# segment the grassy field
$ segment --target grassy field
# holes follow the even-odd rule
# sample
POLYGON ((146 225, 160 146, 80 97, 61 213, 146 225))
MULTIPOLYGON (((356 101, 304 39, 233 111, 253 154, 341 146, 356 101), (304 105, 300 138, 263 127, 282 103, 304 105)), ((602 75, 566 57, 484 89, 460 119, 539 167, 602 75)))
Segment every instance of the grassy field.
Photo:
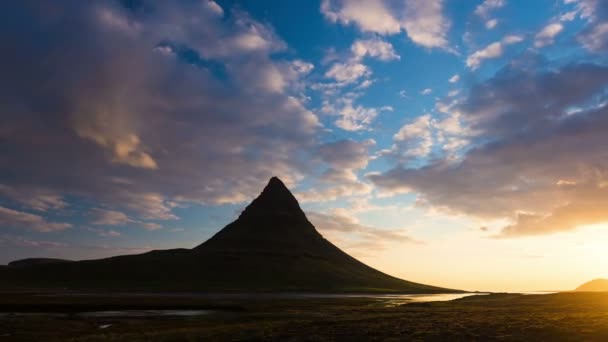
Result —
POLYGON ((3 314, 0 318, 0 341, 241 341, 365 341, 438 340, 461 341, 467 340, 536 341, 608 341, 608 293, 563 293, 550 295, 517 295, 499 294, 469 297, 449 302, 417 303, 388 307, 386 300, 367 298, 271 299, 260 297, 240 299, 200 297, 116 296, 37 296, 30 294, 5 294, 0 296, 0 311, 55 311, 55 315, 27 315, 3 314), (212 314, 193 317, 103 318, 82 317, 74 313, 80 311, 120 309, 127 308, 211 309, 212 314))

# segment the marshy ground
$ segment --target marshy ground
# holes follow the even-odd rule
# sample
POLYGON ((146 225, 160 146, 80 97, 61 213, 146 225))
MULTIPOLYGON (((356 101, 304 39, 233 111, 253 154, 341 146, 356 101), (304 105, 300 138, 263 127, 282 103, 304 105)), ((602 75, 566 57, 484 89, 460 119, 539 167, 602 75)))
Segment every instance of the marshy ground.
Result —
POLYGON ((258 341, 368 341, 437 340, 456 341, 463 340, 540 341, 608 341, 608 293, 561 293, 545 295, 496 294, 470 297, 444 302, 397 304, 389 299, 360 297, 340 298, 325 297, 271 298, 265 296, 233 297, 141 295, 134 296, 80 295, 1 294, 0 300, 0 341, 258 341), (102 317, 81 314, 85 312, 117 310, 164 310, 200 310, 202 314, 177 316, 147 315, 136 317, 102 317))

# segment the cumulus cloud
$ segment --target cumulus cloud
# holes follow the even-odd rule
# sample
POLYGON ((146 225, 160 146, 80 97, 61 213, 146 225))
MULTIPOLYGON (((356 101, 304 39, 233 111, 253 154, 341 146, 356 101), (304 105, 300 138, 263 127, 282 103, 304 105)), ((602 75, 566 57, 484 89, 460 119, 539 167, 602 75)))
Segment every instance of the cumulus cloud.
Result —
MULTIPOLYGON (((130 8, 119 2, 93 1, 50 3, 19 1, 0 13, 0 37, 7 52, 0 56, 1 87, 12 91, 0 93, 2 125, 0 136, 3 145, 0 166, 9 178, 0 179, 6 186, 0 189, 3 198, 38 211, 64 208, 67 196, 105 203, 139 221, 174 219, 173 202, 222 203, 243 201, 256 194, 269 177, 277 174, 290 182, 308 170, 300 153, 315 144, 315 134, 320 125, 316 116, 301 98, 303 80, 314 66, 306 61, 276 58, 274 54, 288 48, 269 25, 258 22, 242 11, 236 10, 228 17, 214 1, 170 2, 135 2, 130 8), (16 193, 26 188, 33 195, 30 199, 16 193)), ((335 73, 339 77, 348 77, 348 73, 335 73)))
POLYGON ((95 208, 93 212, 95 219, 90 223, 98 225, 113 225, 111 226, 124 225, 133 221, 125 214, 121 212, 112 210, 107 210, 95 208))
POLYGON ((414 43, 429 48, 440 48, 449 50, 447 36, 450 26, 450 20, 443 15, 443 0, 409 0, 402 2, 397 2, 377 0, 370 1, 354 0, 323 0, 321 4, 321 12, 328 21, 345 25, 354 25, 362 31, 387 35, 399 33, 403 30, 414 43))
POLYGON ((449 19, 442 15, 443 0, 409 0, 405 2, 405 14, 402 20, 402 24, 407 33, 408 37, 415 43, 428 48, 440 48, 449 49, 447 35, 450 25, 449 19))
POLYGON ((553 44, 555 38, 563 29, 563 25, 560 23, 551 23, 544 27, 535 37, 534 46, 538 48, 553 44))
POLYGON ((354 140, 347 139, 328 143, 321 145, 319 149, 319 154, 322 160, 336 169, 360 169, 366 167, 369 159, 369 155, 368 151, 370 147, 375 145, 375 141, 368 139, 361 142, 354 141, 354 140))
POLYGON ((327 20, 334 23, 340 23, 345 25, 354 24, 363 32, 371 32, 383 34, 392 34, 400 32, 401 26, 399 22, 393 15, 391 10, 384 1, 376 0, 369 1, 357 0, 344 0, 340 1, 322 0, 321 5, 321 11, 327 20))
POLYGON ((490 12, 503 7, 507 4, 505 0, 485 0, 475 8, 474 13, 479 16, 483 18, 487 18, 490 14, 490 12))
POLYGON ((348 139, 336 141, 327 143, 320 146, 318 150, 318 155, 323 162, 329 166, 319 178, 319 180, 311 189, 304 191, 298 192, 298 198, 305 202, 317 202, 332 201, 344 197, 349 197, 367 194, 371 192, 372 188, 370 184, 361 181, 355 171, 366 168, 370 158, 369 149, 377 143, 373 139, 368 139, 360 142, 348 139))
POLYGON ((355 173, 351 170, 342 170, 328 169, 320 178, 320 184, 317 184, 305 191, 300 191, 296 195, 301 202, 323 202, 334 201, 343 198, 370 194, 373 189, 372 185, 367 182, 360 181, 355 173))
POLYGON ((351 46, 350 51, 344 56, 332 56, 331 60, 335 61, 325 73, 325 77, 332 80, 329 82, 312 84, 311 88, 322 92, 322 113, 340 117, 333 123, 339 128, 350 131, 366 130, 381 111, 392 110, 391 106, 375 107, 367 107, 356 103, 357 99, 362 95, 362 91, 372 85, 376 80, 370 78, 372 70, 362 62, 366 57, 378 59, 382 61, 388 61, 400 58, 390 43, 377 38, 356 40, 351 46))
POLYGON ((393 46, 389 42, 383 41, 379 39, 367 39, 363 40, 357 40, 351 45, 351 50, 356 59, 360 59, 366 56, 377 58, 383 61, 387 61, 391 60, 400 59, 400 57, 394 50, 393 46))
POLYGON ((448 81, 451 83, 456 83, 460 80, 460 76, 457 74, 456 74, 452 76, 448 81))
MULTIPOLYGON (((378 155, 390 157, 400 163, 407 163, 413 160, 421 160, 431 157, 434 148, 438 152, 446 153, 447 159, 451 160, 455 157, 457 152, 468 145, 471 133, 469 128, 463 121, 461 115, 457 112, 452 112, 449 108, 454 106, 454 103, 450 106, 439 106, 438 111, 444 112, 433 117, 429 112, 419 116, 405 124, 397 131, 393 137, 393 144, 389 149, 381 150, 378 155)), ((404 189, 398 189, 399 192, 404 189)))
POLYGON ((329 70, 325 73, 326 78, 331 78, 338 82, 342 84, 350 84, 355 82, 361 78, 371 75, 371 70, 367 66, 363 64, 358 62, 352 61, 353 62, 341 63, 337 63, 333 64, 329 70))
POLYGON ((505 45, 506 46, 524 41, 523 38, 519 36, 506 36, 500 41, 495 42, 490 44, 484 48, 475 52, 466 58, 466 65, 473 70, 477 69, 481 64, 484 60, 497 58, 503 55, 505 45))
POLYGON ((447 159, 439 159, 419 168, 407 168, 399 166, 387 172, 369 177, 377 186, 394 191, 412 191, 418 193, 418 204, 489 219, 508 219, 513 222, 502 230, 500 237, 512 237, 571 230, 580 226, 608 221, 606 201, 608 165, 604 161, 608 112, 604 90, 608 85, 608 68, 602 65, 588 64, 571 64, 552 70, 538 71, 513 64, 505 68, 494 77, 472 88, 469 97, 455 108, 471 126, 477 137, 476 147, 471 149, 456 163, 447 159), (580 109, 573 114, 572 107, 580 109))
POLYGON ((10 228, 20 228, 40 232, 48 232, 61 231, 72 227, 72 225, 68 223, 51 222, 39 215, 23 212, 0 206, 0 225, 3 229, 10 228))
POLYGON ((385 106, 380 108, 372 107, 367 107, 355 103, 356 99, 362 94, 356 93, 347 93, 336 99, 322 101, 323 103, 321 110, 324 114, 340 117, 335 121, 335 125, 340 128, 347 131, 359 131, 368 129, 369 126, 379 114, 381 111, 392 111, 392 107, 385 106))
POLYGON ((430 114, 425 114, 416 118, 413 122, 403 125, 395 135, 392 140, 396 143, 392 150, 397 150, 402 151, 401 154, 406 157, 426 157, 431 151, 432 146, 431 119, 430 114))

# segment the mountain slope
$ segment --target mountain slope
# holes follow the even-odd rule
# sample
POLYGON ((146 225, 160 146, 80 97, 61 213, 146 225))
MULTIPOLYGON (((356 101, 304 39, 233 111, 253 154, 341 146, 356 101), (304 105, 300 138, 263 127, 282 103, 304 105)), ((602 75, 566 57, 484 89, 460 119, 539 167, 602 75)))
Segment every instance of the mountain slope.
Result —
POLYGON ((608 292, 608 279, 596 279, 591 281, 590 281, 578 287, 575 291, 580 292, 608 292))
POLYGON ((453 292, 451 290, 410 282, 387 275, 364 264, 347 254, 322 237, 308 220, 295 198, 278 178, 273 177, 263 191, 241 214, 238 219, 228 225, 204 243, 192 249, 179 249, 147 252, 143 254, 65 263, 35 264, 23 267, 9 267, 4 271, 0 271, 0 283, 9 288, 32 287, 53 287, 87 289, 151 290, 176 291, 287 291, 346 292, 381 292, 424 293, 453 292))

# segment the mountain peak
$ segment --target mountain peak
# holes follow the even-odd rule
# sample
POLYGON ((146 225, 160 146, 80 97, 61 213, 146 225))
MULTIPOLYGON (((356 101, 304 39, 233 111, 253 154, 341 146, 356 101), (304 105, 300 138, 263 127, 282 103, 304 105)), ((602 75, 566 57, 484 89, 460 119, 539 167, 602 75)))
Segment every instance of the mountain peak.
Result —
POLYGON ((265 215, 269 214, 290 215, 295 215, 304 217, 304 213, 301 209, 297 200, 281 180, 277 177, 272 177, 259 196, 248 205, 241 215, 241 217, 265 215))
POLYGON ((270 178, 270 179, 263 191, 262 193, 267 192, 276 194, 280 194, 282 193, 291 195, 293 198, 293 196, 290 191, 282 181, 278 177, 274 176, 270 178))
POLYGON ((268 183, 268 186, 272 184, 276 186, 277 185, 283 185, 281 186, 285 187, 284 183, 276 176, 272 176, 274 177, 271 177, 268 183))
POLYGON ((237 245, 240 250, 263 250, 267 252, 279 250, 289 250, 290 253, 306 247, 306 243, 310 243, 311 239, 316 241, 322 238, 313 225, 308 221, 297 200, 281 180, 276 177, 272 177, 263 190, 243 211, 238 218, 197 248, 200 250, 206 248, 213 248, 217 250, 233 250, 237 245))

